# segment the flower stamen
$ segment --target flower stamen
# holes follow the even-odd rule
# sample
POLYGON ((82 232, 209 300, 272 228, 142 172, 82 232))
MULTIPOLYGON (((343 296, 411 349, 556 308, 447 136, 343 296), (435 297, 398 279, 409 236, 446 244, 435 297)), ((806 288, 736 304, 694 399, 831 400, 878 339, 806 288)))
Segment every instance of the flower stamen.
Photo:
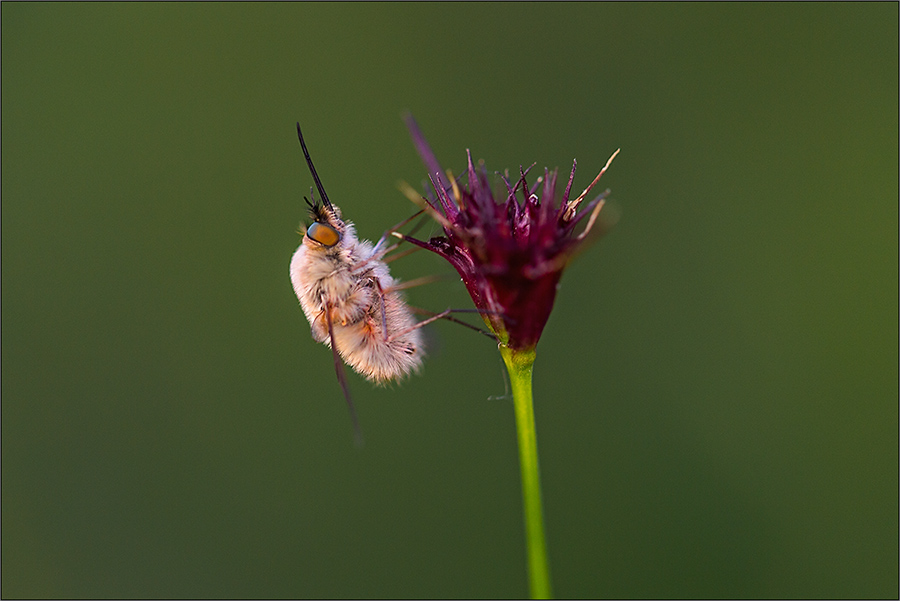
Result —
POLYGON ((599 201, 596 205, 591 213, 587 224, 585 228, 576 238, 576 240, 580 241, 584 239, 588 234, 592 228, 597 218, 600 211, 605 203, 605 198, 599 201))
MULTIPOLYGON (((607 161, 605 165, 587 188, 575 199, 567 204, 563 219, 564 222, 571 220, 575 213, 578 206, 584 198, 597 183, 608 168, 613 160, 621 150, 617 149, 610 157, 607 161)), ((574 164, 573 166, 573 176, 574 174, 574 164)))
MULTIPOLYGON (((401 192, 412 202, 423 210, 443 227, 452 231, 456 229, 452 223, 442 214, 438 211, 408 183, 402 180, 396 183, 401 192)), ((402 239, 406 238, 395 231, 390 234, 402 239)))

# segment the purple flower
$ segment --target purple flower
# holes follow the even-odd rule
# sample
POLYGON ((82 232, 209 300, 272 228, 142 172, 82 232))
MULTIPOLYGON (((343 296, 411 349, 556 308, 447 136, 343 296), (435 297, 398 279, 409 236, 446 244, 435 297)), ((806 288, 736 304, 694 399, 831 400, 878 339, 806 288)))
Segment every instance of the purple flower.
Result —
POLYGON ((506 193, 500 203, 494 198, 483 163, 477 171, 467 149, 467 179, 462 187, 449 173, 447 178, 413 118, 407 115, 406 120, 414 142, 428 170, 434 194, 424 199, 412 194, 412 198, 443 226, 444 236, 435 237, 426 242, 398 234, 403 239, 441 255, 457 270, 482 316, 501 344, 515 350, 529 350, 535 347, 551 312, 560 278, 569 260, 594 226, 609 190, 581 206, 585 198, 606 170, 618 151, 612 155, 595 179, 576 199, 569 200, 575 169, 575 162, 561 199, 557 200, 557 170, 544 172, 530 188, 526 180, 527 171, 521 169, 515 185, 505 175, 506 193), (577 227, 586 217, 587 221, 583 228, 577 227))

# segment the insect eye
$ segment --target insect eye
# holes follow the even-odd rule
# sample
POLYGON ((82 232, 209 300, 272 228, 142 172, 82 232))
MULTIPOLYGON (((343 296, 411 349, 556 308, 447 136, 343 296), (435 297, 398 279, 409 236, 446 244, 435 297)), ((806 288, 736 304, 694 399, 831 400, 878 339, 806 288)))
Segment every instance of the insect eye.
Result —
POLYGON ((315 222, 308 227, 306 234, 309 238, 327 247, 335 246, 340 240, 340 234, 332 226, 319 222, 315 222))

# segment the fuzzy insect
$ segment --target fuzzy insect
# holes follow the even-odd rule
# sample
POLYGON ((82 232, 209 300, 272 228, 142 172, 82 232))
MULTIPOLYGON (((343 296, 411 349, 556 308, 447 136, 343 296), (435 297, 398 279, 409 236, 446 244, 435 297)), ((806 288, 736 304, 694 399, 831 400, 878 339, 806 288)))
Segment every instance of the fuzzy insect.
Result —
POLYGON ((309 155, 298 122, 297 127, 300 144, 321 199, 307 202, 312 223, 305 230, 302 243, 291 258, 290 271, 292 285, 311 327, 313 339, 331 347, 339 381, 346 397, 359 441, 359 429, 341 363, 341 359, 367 379, 377 384, 383 384, 406 376, 420 368, 423 360, 423 347, 420 327, 434 318, 417 323, 382 258, 386 251, 386 235, 376 244, 358 239, 353 222, 343 220, 340 209, 330 202, 309 155))

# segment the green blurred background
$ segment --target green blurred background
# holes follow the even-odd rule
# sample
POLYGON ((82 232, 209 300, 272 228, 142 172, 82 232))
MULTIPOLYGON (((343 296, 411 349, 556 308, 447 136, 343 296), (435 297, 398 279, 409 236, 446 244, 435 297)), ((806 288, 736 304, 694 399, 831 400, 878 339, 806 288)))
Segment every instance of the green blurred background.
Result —
MULTIPOLYGON (((413 212, 395 182, 420 184, 425 174, 399 115, 411 109, 445 167, 461 170, 467 147, 491 169, 580 165, 575 188, 583 188, 618 146, 623 150, 604 179, 621 220, 565 272, 555 309, 537 351, 535 398, 549 549, 558 597, 897 597, 898 591, 898 4, 386 4, 2 4, 2 593, 4 597, 514 597, 527 595, 514 420, 498 353, 490 341, 447 322, 429 328, 430 356, 422 375, 385 390, 349 377, 368 445, 357 450, 327 348, 312 342, 287 271, 311 181, 295 137, 298 119, 329 194, 370 240, 413 212)), ((450 279, 408 292, 412 304, 433 309, 472 306, 460 283, 450 279)), ((419 253, 391 265, 400 278, 453 273, 437 256, 419 253)))

